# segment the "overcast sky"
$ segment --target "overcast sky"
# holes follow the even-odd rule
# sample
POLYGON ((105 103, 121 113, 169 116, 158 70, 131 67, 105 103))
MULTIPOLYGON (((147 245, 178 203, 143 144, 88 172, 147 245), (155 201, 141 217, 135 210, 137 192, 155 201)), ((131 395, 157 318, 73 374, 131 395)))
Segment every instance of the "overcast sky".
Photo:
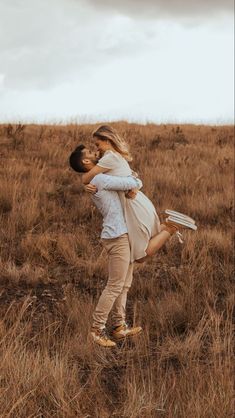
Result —
POLYGON ((24 121, 47 122, 88 121, 125 119, 134 121, 216 123, 233 123, 234 92, 233 79, 234 66, 233 43, 233 0, 49 0, 0 0, 0 121, 24 121))

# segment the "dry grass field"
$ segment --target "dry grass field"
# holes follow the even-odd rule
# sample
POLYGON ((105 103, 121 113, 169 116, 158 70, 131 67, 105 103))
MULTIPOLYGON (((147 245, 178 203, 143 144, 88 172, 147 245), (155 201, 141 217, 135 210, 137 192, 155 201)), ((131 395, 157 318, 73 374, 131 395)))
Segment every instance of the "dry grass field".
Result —
POLYGON ((113 351, 93 346, 88 337, 92 312, 107 278, 107 259, 99 241, 101 218, 82 188, 79 176, 68 167, 68 156, 78 143, 91 144, 91 133, 96 125, 41 126, 37 125, 0 125, 0 351, 0 418, 110 418, 233 418, 233 357, 232 312, 234 300, 233 293, 233 219, 234 207, 233 184, 233 126, 151 125, 144 126, 120 122, 112 124, 129 142, 134 159, 132 166, 139 174, 144 183, 143 191, 152 199, 159 213, 166 208, 182 211, 195 218, 199 227, 197 232, 186 232, 183 246, 174 238, 149 262, 135 267, 134 282, 129 295, 127 314, 129 322, 141 325, 144 329, 143 335, 132 341, 121 343, 113 351))

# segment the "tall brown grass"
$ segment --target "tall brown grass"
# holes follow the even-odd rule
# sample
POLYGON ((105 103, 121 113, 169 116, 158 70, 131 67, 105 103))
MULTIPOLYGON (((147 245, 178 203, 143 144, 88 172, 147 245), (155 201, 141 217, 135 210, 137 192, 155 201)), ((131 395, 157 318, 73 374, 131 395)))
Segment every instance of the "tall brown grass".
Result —
POLYGON ((144 191, 153 201, 159 213, 166 207, 185 212, 196 219, 199 227, 197 232, 186 232, 183 247, 174 238, 148 263, 136 266, 133 285, 130 291, 127 307, 128 321, 143 325, 143 335, 135 340, 122 343, 114 350, 110 351, 91 345, 88 335, 93 310, 107 278, 107 259, 99 240, 101 218, 82 188, 79 176, 68 167, 68 156, 76 145, 82 142, 92 147, 91 135, 94 125, 43 126, 33 125, 0 125, 1 182, 0 187, 0 226, 1 230, 0 283, 0 416, 6 418, 46 418, 59 417, 103 418, 107 417, 128 418, 228 418, 233 416, 233 343, 232 312, 234 303, 232 234, 234 207, 233 184, 233 127, 154 125, 143 126, 120 122, 113 124, 129 143, 134 157, 133 169, 138 172, 144 183, 144 191))

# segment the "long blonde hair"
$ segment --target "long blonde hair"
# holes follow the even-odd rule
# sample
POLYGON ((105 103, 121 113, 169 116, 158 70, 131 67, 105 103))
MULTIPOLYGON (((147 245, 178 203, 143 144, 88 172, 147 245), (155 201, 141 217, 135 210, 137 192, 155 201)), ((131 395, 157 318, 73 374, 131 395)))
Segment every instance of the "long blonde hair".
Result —
POLYGON ((106 125, 102 125, 97 129, 93 132, 93 137, 97 137, 99 139, 104 140, 108 140, 115 150, 116 151, 120 153, 128 162, 132 161, 132 157, 129 151, 129 148, 127 144, 123 138, 110 126, 106 125))

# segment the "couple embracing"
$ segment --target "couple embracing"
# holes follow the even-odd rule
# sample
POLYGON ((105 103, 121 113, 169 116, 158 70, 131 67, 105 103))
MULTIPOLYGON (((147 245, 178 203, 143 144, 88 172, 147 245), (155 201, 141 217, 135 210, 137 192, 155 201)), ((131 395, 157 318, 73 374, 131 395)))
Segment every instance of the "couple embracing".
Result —
POLYGON ((126 307, 127 295, 132 283, 134 262, 143 262, 155 255, 171 236, 184 228, 196 230, 195 222, 192 218, 174 211, 166 211, 166 220, 161 224, 153 203, 140 190, 142 186, 142 182, 130 168, 129 163, 132 159, 127 145, 123 138, 110 126, 102 125, 93 134, 93 138, 99 154, 92 152, 83 145, 79 145, 72 153, 69 159, 70 165, 76 172, 83 173, 82 180, 86 191, 90 193, 93 201, 103 217, 103 226, 101 234, 101 240, 108 254, 108 265, 109 275, 107 283, 99 299, 93 315, 93 321, 90 333, 92 340, 103 347, 116 347, 116 341, 140 334, 143 329, 139 326, 128 326, 126 322, 126 307), (109 337, 106 332, 106 324, 110 311, 112 315, 113 328, 109 337))

